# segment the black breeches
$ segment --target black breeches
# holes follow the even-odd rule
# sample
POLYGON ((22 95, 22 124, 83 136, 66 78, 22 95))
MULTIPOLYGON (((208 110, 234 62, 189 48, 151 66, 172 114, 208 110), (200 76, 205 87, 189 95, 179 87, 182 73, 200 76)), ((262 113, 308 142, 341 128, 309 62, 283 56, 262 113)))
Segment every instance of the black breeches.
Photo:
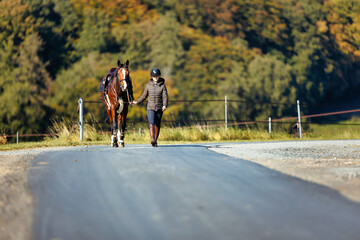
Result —
POLYGON ((156 126, 160 128, 161 124, 161 119, 163 114, 162 110, 156 110, 158 111, 151 110, 147 110, 147 113, 149 124, 152 125, 156 126))

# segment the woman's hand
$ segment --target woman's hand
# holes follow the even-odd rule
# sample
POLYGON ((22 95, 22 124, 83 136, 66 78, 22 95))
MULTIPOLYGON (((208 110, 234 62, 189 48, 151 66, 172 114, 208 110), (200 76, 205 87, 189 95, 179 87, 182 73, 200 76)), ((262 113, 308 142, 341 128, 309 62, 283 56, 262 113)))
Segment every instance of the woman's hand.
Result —
POLYGON ((129 104, 133 105, 137 105, 137 102, 135 101, 133 101, 129 104))
POLYGON ((166 106, 163 106, 162 109, 162 111, 165 111, 166 110, 166 106))

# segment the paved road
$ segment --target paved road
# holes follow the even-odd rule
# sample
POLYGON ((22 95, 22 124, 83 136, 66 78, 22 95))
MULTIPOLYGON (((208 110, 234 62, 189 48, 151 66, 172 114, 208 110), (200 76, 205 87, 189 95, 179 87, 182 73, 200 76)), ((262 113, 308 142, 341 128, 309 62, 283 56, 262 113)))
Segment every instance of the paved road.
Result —
POLYGON ((228 157, 214 152, 201 145, 182 145, 162 146, 155 148, 145 145, 128 145, 123 149, 112 149, 106 146, 78 147, 60 151, 44 152, 33 160, 29 173, 30 184, 35 196, 35 206, 34 239, 42 240, 55 239, 87 239, 127 239, 131 240, 144 239, 267 239, 312 239, 360 239, 360 205, 346 199, 331 189, 297 179, 244 160, 228 157))

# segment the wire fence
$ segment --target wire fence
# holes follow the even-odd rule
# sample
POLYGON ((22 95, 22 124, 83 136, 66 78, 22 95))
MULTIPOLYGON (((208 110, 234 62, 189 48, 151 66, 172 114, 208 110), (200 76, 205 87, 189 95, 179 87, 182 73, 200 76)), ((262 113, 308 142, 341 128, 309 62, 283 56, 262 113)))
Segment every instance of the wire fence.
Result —
MULTIPOLYGON (((219 124, 207 124, 214 122, 233 122, 227 124, 232 126, 240 125, 255 124, 264 123, 268 123, 268 120, 245 120, 227 119, 223 118, 219 119, 197 118, 194 119, 188 118, 189 119, 167 120, 166 118, 162 120, 162 123, 169 123, 175 125, 173 126, 194 125, 198 126, 202 122, 207 126, 223 126, 227 123, 219 124)), ((356 108, 358 109, 347 110, 306 115, 301 116, 301 119, 306 119, 329 116, 360 112, 360 105, 338 105, 316 104, 308 104, 300 103, 300 106, 306 107, 319 108, 319 107, 336 109, 337 108, 356 108)), ((285 103, 273 102, 257 101, 235 100, 230 99, 225 101, 228 103, 234 103, 257 104, 282 105, 296 106, 296 103, 285 103)), ((210 100, 173 100, 169 101, 170 105, 172 103, 176 104, 179 103, 193 103, 200 102, 198 103, 217 102, 224 102, 224 99, 212 99, 210 100)), ((294 120, 298 120, 298 117, 287 117, 283 118, 275 119, 270 120, 274 123, 294 123, 294 120)), ((344 125, 360 125, 360 124, 354 123, 343 124, 341 123, 325 123, 323 124, 344 125)), ((88 101, 84 100, 84 104, 85 103, 95 104, 93 103, 103 104, 103 102, 99 100, 97 101, 88 101)), ((134 121, 130 120, 129 123, 145 123, 148 121, 146 119, 134 121)), ((313 124, 308 122, 302 124, 313 124)))
MULTIPOLYGON (((214 119, 198 118, 193 118, 189 117, 186 119, 171 120, 163 118, 162 123, 170 127, 192 128, 193 127, 235 127, 256 125, 257 126, 261 124, 265 126, 269 124, 285 124, 289 125, 294 124, 298 124, 299 117, 287 117, 275 119, 253 120, 249 120, 227 119, 229 114, 225 111, 225 118, 214 119)), ((298 103, 298 105, 302 107, 316 109, 347 109, 352 108, 354 109, 312 114, 300 116, 301 119, 308 119, 353 113, 360 112, 360 105, 338 105, 314 104, 298 103)), ((279 105, 296 106, 297 103, 256 101, 242 100, 226 99, 226 96, 225 99, 220 99, 200 100, 194 99, 170 100, 168 104, 176 104, 183 103, 187 104, 196 103, 221 102, 225 104, 225 110, 228 103, 251 104, 274 105, 279 105)), ((16 138, 18 143, 20 137, 41 137, 54 136, 57 134, 51 133, 18 134, 5 135, 11 138, 16 138)), ((307 125, 315 124, 326 125, 360 126, 360 123, 345 123, 327 122, 329 123, 321 122, 314 123, 310 122, 303 122, 300 124, 307 125)), ((139 124, 147 124, 147 119, 137 120, 128 119, 128 125, 133 126, 133 131, 138 131, 134 127, 139 124)), ((85 106, 89 104, 99 104, 100 106, 104 104, 102 100, 83 100, 85 106)), ((109 124, 99 120, 96 124, 104 133, 103 129, 109 129, 109 124)), ((77 111, 73 116, 76 124, 80 124, 75 119, 79 117, 79 104, 77 110, 77 111)), ((89 124, 91 121, 84 119, 84 122, 89 124)))
MULTIPOLYGON (((163 124, 175 128, 191 128, 195 127, 200 128, 205 127, 209 128, 214 127, 233 127, 240 127, 244 126, 247 128, 254 127, 259 128, 262 124, 262 128, 269 128, 269 133, 271 133, 273 126, 271 125, 277 125, 276 129, 289 129, 293 134, 295 130, 301 139, 302 132, 301 125, 306 126, 304 127, 308 132, 311 124, 347 126, 360 126, 358 123, 338 123, 330 122, 326 123, 322 122, 316 122, 312 123, 310 119, 322 117, 347 114, 360 112, 360 106, 352 105, 337 105, 315 104, 300 104, 300 102, 294 103, 288 103, 257 101, 236 100, 228 99, 225 95, 225 99, 197 100, 198 99, 182 100, 173 100, 168 102, 171 104, 177 104, 182 103, 189 104, 196 103, 223 102, 225 105, 225 118, 214 119, 190 117, 187 119, 170 120, 165 117, 162 121, 163 124), (227 103, 228 103, 274 105, 280 105, 297 106, 298 112, 298 117, 287 117, 275 119, 259 120, 248 120, 228 119, 227 103), (340 111, 327 112, 305 115, 301 116, 300 111, 300 106, 304 108, 321 109, 343 109, 340 111), (356 108, 358 109, 344 110, 349 108, 356 108), (306 120, 305 122, 301 123, 301 119, 306 120)), ((136 132, 138 130, 134 127, 140 123, 147 124, 147 119, 135 121, 127 121, 133 127, 132 131, 136 132)), ((84 101, 84 103, 98 103, 102 101, 84 101)), ((97 125, 110 128, 108 124, 98 124, 97 125)), ((142 130, 139 127, 139 132, 142 130)))

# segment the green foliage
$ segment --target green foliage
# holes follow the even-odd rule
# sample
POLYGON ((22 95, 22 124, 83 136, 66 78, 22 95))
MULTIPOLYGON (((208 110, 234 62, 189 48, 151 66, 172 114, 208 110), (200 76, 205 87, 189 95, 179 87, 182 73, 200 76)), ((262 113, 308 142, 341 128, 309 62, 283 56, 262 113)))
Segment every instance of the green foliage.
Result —
MULTIPOLYGON (((163 1, 137 0, 1 0, 0 8, 0 130, 10 131, 19 130, 23 132, 43 131, 53 116, 73 118, 77 109, 77 101, 81 96, 86 100, 97 100, 100 80, 115 64, 117 59, 130 60, 135 93, 137 98, 148 80, 148 72, 153 67, 160 67, 169 87, 170 99, 197 99, 201 100, 220 99, 227 95, 229 99, 257 102, 278 102, 293 103, 299 98, 303 103, 314 104, 326 101, 335 102, 344 97, 356 96, 360 81, 360 16, 360 3, 356 0, 271 0, 167 0, 163 1)), ((269 117, 284 117, 295 113, 292 105, 241 104, 229 102, 231 117, 237 120, 261 119, 269 117)), ((220 118, 223 114, 223 102, 172 104, 164 116, 173 119, 186 118, 190 116, 197 118, 220 118)), ((86 113, 97 119, 102 120, 103 105, 86 105, 86 113)), ((129 117, 135 120, 144 119, 146 115, 144 106, 130 109, 129 117)))
POLYGON ((156 22, 154 26, 154 30, 150 40, 151 51, 149 55, 151 59, 151 66, 156 66, 162 70, 162 74, 169 77, 174 75, 177 70, 180 66, 185 53, 183 49, 181 41, 179 37, 181 29, 180 24, 176 20, 175 15, 169 12, 164 16, 160 16, 160 19, 156 22))
POLYGON ((131 60, 131 68, 134 69, 142 68, 143 69, 149 68, 150 58, 149 53, 151 50, 149 43, 153 30, 153 21, 145 21, 140 23, 129 26, 117 26, 112 29, 112 33, 116 40, 116 42, 119 46, 120 56, 126 56, 126 58, 131 60))
POLYGON ((110 21, 109 16, 105 13, 100 11, 96 11, 93 9, 88 9, 85 15, 84 19, 84 23, 82 27, 82 31, 80 33, 80 37, 77 42, 75 46, 76 50, 79 52, 80 56, 85 56, 89 53, 93 51, 98 51, 102 52, 106 50, 110 41, 110 21))
MULTIPOLYGON (((241 43, 237 43, 233 45, 224 37, 219 37, 213 38, 201 32, 188 28, 184 28, 182 32, 183 41, 187 43, 189 49, 186 53, 183 63, 174 79, 175 85, 179 90, 180 96, 185 99, 209 100, 214 99, 223 98, 229 89, 233 89, 234 85, 228 85, 227 77, 235 69, 240 68, 248 63, 254 54, 241 43)), ((211 118, 215 117, 222 113, 222 104, 202 104, 198 102, 191 104, 187 104, 184 109, 183 116, 186 116, 190 112, 194 113, 202 117, 211 118)), ((239 81, 236 78, 235 82, 239 81)))
POLYGON ((190 0, 178 1, 174 0, 170 0, 169 3, 174 10, 176 14, 180 20, 180 23, 187 26, 199 29, 203 27, 203 21, 201 13, 201 10, 206 9, 203 7, 199 5, 201 5, 201 1, 197 0, 196 1, 190 0))
MULTIPOLYGON (((53 78, 62 67, 69 63, 70 56, 68 56, 68 50, 67 37, 69 34, 67 29, 63 28, 62 20, 61 15, 56 11, 59 10, 58 4, 65 5, 57 0, 25 0, 24 2, 29 6, 29 10, 34 19, 36 28, 34 29, 37 33, 43 40, 43 49, 39 53, 39 55, 44 62, 48 62, 46 68, 52 78, 53 78)), ((78 24, 74 23, 72 24, 75 26, 78 24)), ((72 29, 68 29, 71 31, 72 29)))
POLYGON ((288 1, 284 1, 276 0, 272 1, 264 0, 246 0, 242 1, 239 7, 241 10, 241 15, 237 17, 241 23, 239 31, 240 35, 246 39, 250 44, 250 46, 260 48, 263 52, 268 52, 275 48, 285 52, 289 44, 289 35, 288 22, 284 15, 287 10, 285 7, 288 1))
MULTIPOLYGON (((46 98, 48 95, 48 87, 50 80, 50 78, 45 68, 46 65, 42 62, 37 53, 41 50, 42 42, 37 34, 31 34, 25 38, 24 42, 20 46, 18 56, 12 56, 12 66, 11 71, 4 72, 5 74, 1 76, 2 93, 0 96, 0 115, 1 117, 0 128, 13 131, 17 130, 21 132, 33 132, 33 129, 45 130, 43 124, 46 120, 48 112, 45 103, 46 98)), ((1 58, 7 57, 6 49, 5 51, 0 51, 1 58)))
POLYGON ((270 116, 278 118, 288 114, 289 106, 282 104, 278 105, 277 103, 296 103, 296 87, 291 87, 293 83, 292 69, 290 65, 286 64, 275 57, 270 55, 266 55, 264 56, 256 56, 249 64, 247 73, 241 72, 237 75, 229 76, 235 78, 242 79, 242 80, 238 87, 238 93, 242 98, 253 102, 251 108, 247 105, 240 105, 236 112, 244 113, 252 119, 256 118, 265 119, 270 116), (263 103, 274 103, 274 105, 268 104, 263 103))
POLYGON ((299 3, 294 1, 289 4, 289 8, 293 10, 291 12, 287 12, 285 16, 290 20, 291 24, 290 26, 292 30, 291 33, 294 42, 292 46, 292 50, 294 53, 289 61, 293 67, 293 72, 296 78, 297 96, 309 103, 314 103, 323 99, 325 92, 325 83, 324 79, 326 76, 324 72, 326 53, 321 41, 320 37, 317 33, 316 24, 317 20, 322 19, 324 15, 321 10, 321 4, 317 1, 313 1, 310 8, 308 0, 304 0, 299 3), (315 72, 314 69, 318 69, 315 72))
POLYGON ((356 0, 341 1, 337 0, 327 1, 325 5, 328 11, 327 18, 329 24, 331 34, 333 35, 336 42, 339 48, 344 54, 348 54, 355 57, 360 57, 360 19, 359 15, 360 7, 360 2, 356 0))
POLYGON ((4 0, 0 2, 0 42, 8 41, 12 41, 15 46, 18 46, 23 41, 24 41, 27 35, 33 32, 37 25, 34 18, 31 14, 29 10, 27 5, 23 4, 21 0, 4 0))
MULTIPOLYGON (((93 52, 85 57, 68 69, 60 72, 57 77, 54 84, 54 93, 50 100, 50 105, 56 112, 56 117, 62 117, 66 119, 73 118, 78 113, 78 101, 81 97, 85 100, 90 100, 94 101, 98 100, 99 96, 98 88, 103 77, 115 64, 111 64, 109 60, 105 57, 111 58, 110 55, 102 56, 98 52, 93 52)), ((89 104, 85 103, 86 110, 85 114, 89 115, 90 114, 97 117, 97 119, 102 119, 102 114, 103 108, 101 104, 89 104)), ((114 59, 113 63, 115 63, 114 59)))

